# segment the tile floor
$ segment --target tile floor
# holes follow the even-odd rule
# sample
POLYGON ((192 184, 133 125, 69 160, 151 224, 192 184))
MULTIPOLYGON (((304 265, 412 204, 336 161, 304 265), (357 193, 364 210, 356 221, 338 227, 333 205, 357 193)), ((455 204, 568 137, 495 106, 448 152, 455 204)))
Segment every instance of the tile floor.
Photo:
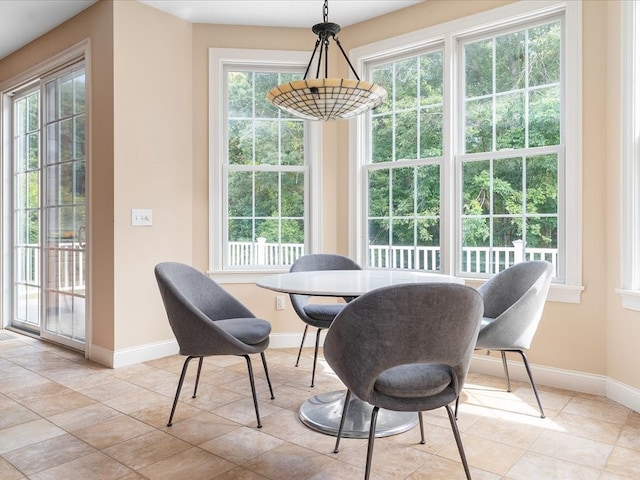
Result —
MULTIPOLYGON (((309 430, 298 421, 297 408, 313 393, 343 388, 323 363, 313 389, 309 387, 312 350, 307 351, 299 369, 294 367, 296 350, 273 350, 266 351, 276 399, 270 400, 260 361, 254 360, 263 426, 257 430, 244 358, 212 357, 205 360, 198 399, 190 397, 195 371, 194 361, 172 427, 165 427, 183 358, 176 356, 113 370, 93 364, 74 352, 10 332, 0 330, 0 480, 176 479, 313 480, 355 479, 362 478, 367 440, 344 439, 339 454, 332 454, 334 438, 309 430)), ((607 480, 640 479, 640 415, 605 398, 540 386, 547 419, 540 419, 529 384, 515 382, 512 394, 504 392, 504 379, 470 374, 462 399, 459 424, 474 480, 607 480)), ((418 427, 403 434, 376 440, 372 479, 465 479, 444 409, 425 414, 427 443, 420 446, 418 427)))

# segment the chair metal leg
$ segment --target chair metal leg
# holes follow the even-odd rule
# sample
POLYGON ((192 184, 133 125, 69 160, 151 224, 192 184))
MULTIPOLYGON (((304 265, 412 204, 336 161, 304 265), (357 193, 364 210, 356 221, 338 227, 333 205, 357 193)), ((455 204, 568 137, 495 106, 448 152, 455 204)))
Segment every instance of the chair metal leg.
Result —
POLYGON ((458 396, 456 399, 455 405, 455 409, 454 411, 455 415, 454 415, 456 420, 458 419, 459 401, 460 397, 458 396))
POLYGON ((509 375, 506 354, 504 350, 503 351, 502 349, 501 354, 503 365, 504 372, 507 384, 507 392, 511 392, 510 376, 509 375))
POLYGON ((302 339, 297 358, 295 365, 295 367, 298 367, 302 349, 304 344, 307 333, 307 332, 309 325, 307 324, 306 323, 305 328, 303 334, 302 339))
POLYGON ((469 468, 464 450, 457 423, 452 410, 449 405, 445 405, 449 418, 449 419, 457 446, 465 472, 467 480, 471 480, 471 477, 469 468))
POLYGON ((337 434, 336 442, 333 453, 339 453, 339 445, 347 413, 350 401, 351 391, 347 390, 344 400, 343 410, 339 427, 337 434))
POLYGON ((525 352, 521 350, 516 351, 521 354, 533 391, 539 407, 540 413, 541 418, 545 418, 545 414, 539 396, 532 374, 525 352))
POLYGON ((421 410, 419 413, 418 411, 419 423, 420 431, 421 435, 421 439, 420 444, 425 444, 424 428, 423 421, 423 416, 421 410))
POLYGON ((188 365, 193 358, 200 358, 200 362, 202 362, 202 357, 188 356, 184 362, 181 374, 177 388, 172 408, 168 422, 166 426, 172 426, 172 421, 177 405, 179 397, 183 384, 187 369, 188 365))
POLYGON ((254 378, 252 366, 251 361, 249 355, 243 355, 246 360, 247 364, 252 393, 254 405, 256 413, 257 423, 257 428, 262 428, 260 417, 258 404, 256 391, 254 378))
POLYGON ((196 398, 197 394, 197 392, 203 361, 203 357, 199 357, 199 360, 197 372, 195 383, 194 390, 192 397, 192 398, 196 398))
POLYGON ((365 470, 365 475, 364 479, 368 480, 370 475, 375 436, 377 418, 379 407, 374 406, 371 414, 370 428, 368 442, 367 454, 365 470))
POLYGON ((261 352, 261 357, 266 377, 270 392, 271 396, 271 399, 275 399, 272 386, 269 375, 266 359, 264 352, 261 352))
POLYGON ((317 359, 319 347, 319 343, 321 328, 317 329, 316 337, 314 355, 313 365, 312 372, 312 376, 311 387, 314 387, 317 359))

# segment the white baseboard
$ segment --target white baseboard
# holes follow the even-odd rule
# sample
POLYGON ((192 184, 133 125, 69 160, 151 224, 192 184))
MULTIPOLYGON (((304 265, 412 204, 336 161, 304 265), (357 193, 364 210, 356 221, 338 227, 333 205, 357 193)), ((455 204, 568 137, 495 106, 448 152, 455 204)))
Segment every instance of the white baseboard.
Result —
MULTIPOLYGON (((596 375, 544 366, 530 364, 532 374, 537 385, 544 385, 568 390, 596 395, 606 395, 608 378, 601 375, 596 375)), ((504 372, 501 358, 490 357, 477 352, 473 357, 470 372, 486 374, 503 378, 504 372)), ((528 375, 519 355, 513 353, 513 360, 507 356, 510 378, 529 383, 528 375)))
POLYGON ((113 351, 101 347, 91 346, 89 353, 89 359, 95 362, 111 368, 117 368, 139 363, 177 354, 180 351, 177 343, 174 338, 173 340, 144 345, 137 347, 113 351))
POLYGON ((613 379, 607 379, 607 386, 606 397, 636 412, 640 412, 640 390, 629 386, 613 379))
MULTIPOLYGON (((640 413, 640 390, 605 376, 530 364, 536 385, 544 385, 578 392, 604 396, 640 413)), ((177 354, 179 350, 176 340, 171 340, 127 349, 113 351, 97 346, 90 347, 88 359, 111 368, 117 368, 177 354)), ((470 372, 502 377, 504 374, 501 359, 476 353, 472 360, 470 372)), ((282 333, 270 335, 270 348, 299 348, 302 333, 282 333)), ((521 359, 517 355, 512 359, 508 357, 509 372, 512 379, 528 382, 528 377, 521 359)), ((305 347, 314 347, 316 334, 314 329, 309 332, 305 340, 305 347)), ((320 345, 324 340, 326 330, 321 331, 320 345)))

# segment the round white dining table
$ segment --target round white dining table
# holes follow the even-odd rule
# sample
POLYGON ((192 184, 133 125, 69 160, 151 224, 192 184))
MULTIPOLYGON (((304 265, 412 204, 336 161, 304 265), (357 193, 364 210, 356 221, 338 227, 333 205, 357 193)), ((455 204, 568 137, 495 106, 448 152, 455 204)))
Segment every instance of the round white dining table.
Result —
MULTIPOLYGON (((416 283, 465 283, 461 278, 439 274, 397 270, 366 269, 362 270, 334 270, 295 272, 264 276, 255 283, 262 288, 284 293, 336 297, 356 297, 378 288, 396 285, 416 283)), ((337 436, 343 410, 346 390, 339 390, 315 395, 304 402, 299 409, 299 415, 302 422, 311 429, 330 435, 337 436)), ((348 438, 368 438, 372 406, 352 395, 350 401, 347 417, 344 423, 342 436, 348 438)), ((383 437, 402 433, 414 427, 419 419, 415 412, 398 412, 380 409, 376 426, 376 437, 383 437)))

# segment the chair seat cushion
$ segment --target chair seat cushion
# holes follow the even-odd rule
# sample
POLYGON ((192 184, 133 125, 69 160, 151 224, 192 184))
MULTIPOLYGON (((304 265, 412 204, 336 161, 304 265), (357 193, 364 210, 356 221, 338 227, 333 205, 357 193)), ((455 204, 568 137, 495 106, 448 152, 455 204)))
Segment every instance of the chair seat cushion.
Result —
POLYGON ((318 320, 330 322, 343 310, 346 304, 339 304, 308 304, 303 307, 304 312, 311 318, 318 320))
POLYGON ((440 364, 405 364, 388 369, 381 373, 376 380, 374 390, 388 396, 404 398, 414 398, 431 396, 439 394, 447 388, 452 382, 452 375, 450 366, 440 364))
POLYGON ((271 331, 271 325, 268 321, 256 318, 234 318, 215 321, 215 324, 224 330, 228 333, 244 343, 251 345, 255 345, 259 344, 267 339, 271 331))

